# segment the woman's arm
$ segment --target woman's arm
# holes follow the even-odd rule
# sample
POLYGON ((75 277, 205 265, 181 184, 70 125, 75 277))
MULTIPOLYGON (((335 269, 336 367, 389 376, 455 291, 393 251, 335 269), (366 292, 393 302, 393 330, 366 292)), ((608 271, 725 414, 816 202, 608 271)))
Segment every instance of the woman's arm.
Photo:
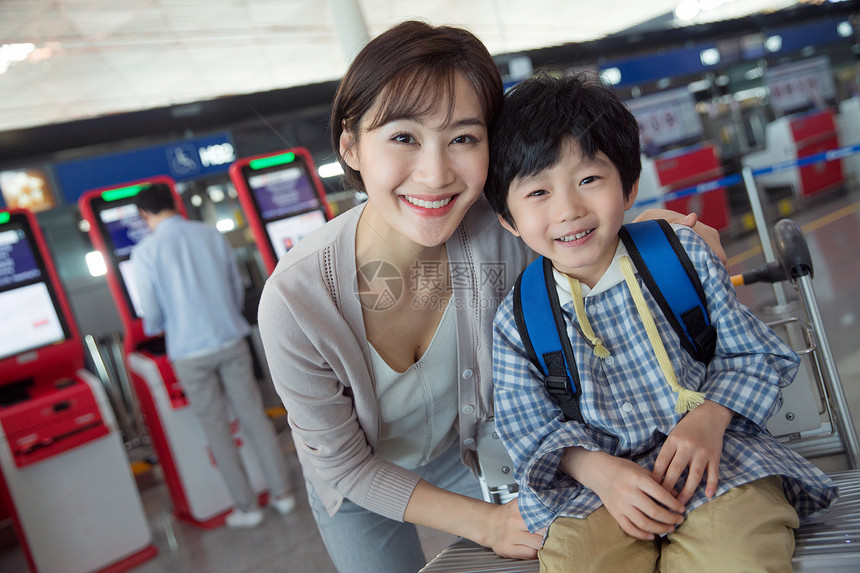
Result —
POLYGON ((638 221, 658 219, 664 219, 671 224, 681 224, 689 227, 701 237, 715 253, 724 265, 727 263, 727 257, 720 240, 719 232, 715 229, 698 221, 698 217, 695 213, 691 213, 684 215, 670 210, 653 208, 645 210, 636 217, 633 221, 638 221))
POLYGON ((405 521, 440 530, 464 537, 491 549, 500 556, 522 559, 535 559, 542 542, 542 536, 529 532, 519 512, 516 499, 502 505, 493 504, 447 491, 422 480, 418 483, 408 503, 404 517, 405 521))

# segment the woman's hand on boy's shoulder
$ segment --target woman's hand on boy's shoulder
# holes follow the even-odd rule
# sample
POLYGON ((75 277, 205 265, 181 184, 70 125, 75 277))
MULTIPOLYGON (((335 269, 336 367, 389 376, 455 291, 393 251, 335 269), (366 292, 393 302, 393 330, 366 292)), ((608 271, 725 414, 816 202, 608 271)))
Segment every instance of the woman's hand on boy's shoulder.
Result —
POLYGON ((636 217, 634 221, 639 221, 657 219, 664 219, 671 224, 680 224, 689 227, 701 237, 715 253, 723 264, 727 264, 727 257, 721 243, 719 232, 715 229, 699 221, 696 213, 691 213, 684 215, 670 210, 653 208, 645 210, 636 217))

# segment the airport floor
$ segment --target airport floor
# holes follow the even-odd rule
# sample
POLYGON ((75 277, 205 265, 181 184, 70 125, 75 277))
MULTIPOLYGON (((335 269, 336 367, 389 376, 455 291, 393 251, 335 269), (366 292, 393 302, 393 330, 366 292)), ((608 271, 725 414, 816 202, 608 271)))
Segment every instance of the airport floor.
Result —
MULTIPOLYGON (((312 519, 301 479, 301 472, 281 416, 276 418, 297 490, 298 506, 291 515, 280 516, 270 509, 263 525, 253 530, 201 529, 178 520, 172 515, 167 492, 157 467, 137 477, 158 556, 131 570, 135 573, 306 573, 335 573, 312 519)), ((790 215, 803 229, 815 267, 813 285, 825 330, 855 425, 860 433, 860 258, 860 190, 850 189, 837 192, 802 205, 790 215)), ((764 260, 757 233, 734 233, 723 237, 732 275, 760 266, 764 260)), ((23 573, 28 570, 22 551, 16 543, 11 525, 0 523, 0 570, 4 573, 23 573)), ((738 287, 739 298, 761 316, 770 317, 777 301, 772 287, 759 284, 738 287)), ((428 560, 454 540, 453 536, 428 530, 421 530, 428 560)), ((812 460, 826 471, 835 471, 848 467, 843 455, 830 455, 812 460)), ((790 302, 795 295, 789 286, 786 296, 790 302)))

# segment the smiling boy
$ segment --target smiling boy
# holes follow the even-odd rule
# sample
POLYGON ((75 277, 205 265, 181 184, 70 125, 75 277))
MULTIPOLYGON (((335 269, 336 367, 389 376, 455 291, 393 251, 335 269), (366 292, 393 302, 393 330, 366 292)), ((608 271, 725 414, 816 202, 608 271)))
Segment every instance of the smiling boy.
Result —
POLYGON ((769 436, 764 426, 781 404, 780 389, 792 381, 800 359, 738 300, 722 263, 693 232, 674 228, 702 283, 717 338, 715 355, 707 366, 683 351, 677 336, 634 269, 618 232, 636 197, 641 169, 637 120, 610 89, 586 77, 538 75, 516 86, 507 96, 501 118, 491 133, 491 168, 485 192, 504 227, 550 261, 582 389, 579 404, 583 420, 568 420, 543 385, 543 374, 531 362, 516 325, 511 294, 500 307, 494 325, 495 424, 514 462, 521 513, 532 532, 548 529, 540 553, 541 571, 620 571, 790 571, 794 530, 803 519, 832 503, 836 487, 820 470, 769 436), (659 341, 650 342, 646 324, 656 324, 659 341), (643 315, 637 311, 636 296, 645 301, 643 315))

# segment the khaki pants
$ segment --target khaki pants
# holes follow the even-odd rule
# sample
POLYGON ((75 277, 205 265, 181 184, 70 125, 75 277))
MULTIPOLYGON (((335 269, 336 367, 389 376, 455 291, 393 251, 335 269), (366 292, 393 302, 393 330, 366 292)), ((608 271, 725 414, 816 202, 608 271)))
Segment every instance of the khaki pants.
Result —
POLYGON ((254 376, 252 357, 248 342, 241 338, 235 345, 213 354, 195 358, 176 360, 172 365, 193 411, 200 422, 209 447, 229 492, 240 509, 247 512, 257 506, 257 499, 231 430, 231 410, 239 422, 239 426, 252 444, 268 484, 270 497, 279 497, 291 490, 289 472, 285 456, 272 423, 266 416, 259 386, 254 376))
POLYGON ((663 573, 690 572, 701 573, 792 572, 791 560, 794 550, 794 530, 799 524, 797 513, 784 497, 779 477, 771 476, 735 488, 692 510, 675 532, 652 541, 642 541, 627 535, 603 506, 584 519, 558 517, 550 527, 543 548, 539 551, 540 573, 614 573, 656 572, 663 573))

